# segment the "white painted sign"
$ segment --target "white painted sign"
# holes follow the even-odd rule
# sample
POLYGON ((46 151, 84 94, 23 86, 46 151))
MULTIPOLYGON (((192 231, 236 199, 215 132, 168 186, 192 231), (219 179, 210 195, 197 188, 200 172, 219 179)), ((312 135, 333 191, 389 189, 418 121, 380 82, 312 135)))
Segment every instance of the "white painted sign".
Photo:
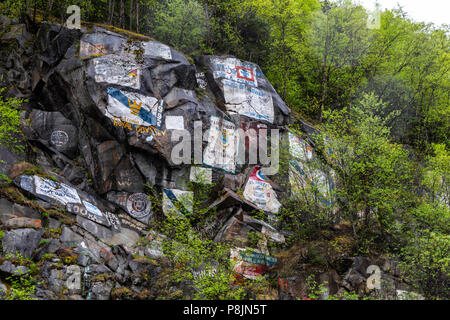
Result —
POLYGON ((32 193, 34 192, 33 182, 33 178, 32 176, 22 175, 20 178, 20 187, 23 189, 32 193))
POLYGON ((293 194, 299 196, 303 195, 306 196, 306 189, 310 186, 311 180, 307 174, 305 170, 306 169, 302 162, 291 159, 289 169, 289 180, 293 194))
POLYGON ((259 208, 263 210, 268 212, 277 213, 281 205, 277 198, 276 194, 269 183, 266 182, 260 168, 259 167, 255 167, 248 180, 244 190, 244 195, 245 199, 255 204, 259 208))
POLYGON ((317 189, 319 201, 329 206, 331 204, 332 196, 332 181, 327 173, 322 170, 303 163, 301 161, 291 160, 289 170, 289 179, 292 192, 298 196, 304 196, 311 200, 312 190, 309 188, 313 188, 317 189))
POLYGON ((273 123, 274 119, 274 110, 272 96, 269 92, 248 85, 224 79, 222 81, 225 101, 225 105, 228 111, 237 113, 242 115, 260 120, 264 120, 273 123))
POLYGON ((313 158, 313 152, 312 148, 307 142, 300 138, 289 132, 288 134, 289 142, 289 150, 291 155, 296 158, 299 159, 304 162, 308 161, 308 162, 312 160, 313 158))
POLYGON ((173 214, 189 216, 193 213, 193 192, 189 191, 185 191, 176 189, 163 189, 163 211, 166 215, 173 214))
POLYGON ((171 130, 169 129, 180 130, 184 130, 184 120, 183 116, 166 116, 165 119, 165 123, 166 129, 171 130))
POLYGON ((196 75, 197 83, 198 85, 201 89, 206 90, 207 86, 207 82, 206 78, 205 73, 201 72, 197 72, 196 75))
POLYGON ((190 181, 198 183, 209 184, 213 183, 212 182, 212 170, 211 168, 207 168, 196 166, 191 166, 190 171, 190 181))
POLYGON ((274 241, 278 243, 283 243, 285 242, 285 238, 283 234, 273 231, 270 229, 263 226, 262 229, 261 233, 268 237, 274 241))
POLYGON ((142 219, 148 216, 151 212, 151 207, 152 203, 151 202, 145 194, 141 193, 134 193, 129 196, 127 200, 127 205, 126 205, 128 213, 133 217, 137 219, 142 219))
POLYGON ((161 58, 168 60, 171 60, 172 58, 171 50, 168 46, 158 42, 154 41, 151 41, 143 43, 144 49, 144 55, 161 58))
POLYGON ((94 205, 84 200, 83 199, 83 203, 85 207, 88 211, 89 212, 97 216, 102 217, 103 217, 103 215, 101 211, 94 205))
POLYGON ((216 116, 210 116, 210 127, 208 135, 208 142, 209 142, 204 151, 203 158, 203 163, 208 166, 215 167, 234 174, 236 166, 236 152, 238 149, 238 141, 239 137, 236 132, 234 123, 220 118, 216 116))
POLYGON ((330 197, 329 178, 328 177, 324 172, 318 169, 314 170, 313 171, 313 181, 315 185, 315 186, 321 195, 327 199, 331 198, 330 197))
POLYGON ((139 67, 131 56, 128 56, 111 54, 93 59, 95 74, 95 82, 102 82, 119 85, 136 89, 140 89, 140 72, 139 67))
POLYGON ((81 203, 81 201, 75 188, 73 188, 62 183, 57 183, 51 180, 39 177, 40 176, 34 176, 35 192, 40 195, 47 196, 59 202, 64 205, 70 202, 77 203, 81 203))
POLYGON ((69 140, 68 134, 64 131, 60 130, 56 130, 52 132, 50 139, 51 143, 57 147, 64 147, 67 143, 69 140))
POLYGON ((157 128, 161 127, 162 120, 163 102, 162 100, 158 101, 155 97, 147 96, 132 92, 125 91, 110 87, 107 89, 108 93, 108 103, 106 115, 112 119, 119 118, 127 122, 136 124, 140 126, 153 126, 157 128))
POLYGON ((212 59, 214 71, 212 76, 216 79, 222 78, 231 80, 235 82, 247 84, 252 86, 257 87, 258 85, 256 77, 256 67, 250 64, 242 62, 235 58, 220 58, 216 57, 212 59))

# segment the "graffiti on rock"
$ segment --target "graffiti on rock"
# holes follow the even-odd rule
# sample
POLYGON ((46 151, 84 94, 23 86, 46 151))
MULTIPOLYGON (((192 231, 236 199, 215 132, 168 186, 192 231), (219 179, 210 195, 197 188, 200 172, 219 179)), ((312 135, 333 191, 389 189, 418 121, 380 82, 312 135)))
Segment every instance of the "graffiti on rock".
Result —
POLYGON ((108 92, 108 103, 106 115, 112 119, 117 118, 125 118, 130 122, 143 126, 153 126, 157 128, 161 127, 163 107, 163 100, 158 101, 156 98, 132 92, 127 92, 114 88, 109 87, 107 90, 108 92))
POLYGON ((185 191, 176 189, 163 189, 163 211, 166 215, 174 213, 178 215, 184 215, 188 217, 193 213, 193 192, 189 191, 185 191))
POLYGON ((240 83, 246 84, 257 87, 256 70, 255 66, 241 62, 240 60, 233 58, 224 58, 226 59, 218 58, 214 58, 212 62, 214 64, 215 70, 213 76, 215 79, 222 78, 231 80, 235 82, 240 83))
POLYGON ((57 147, 63 147, 68 143, 69 139, 68 134, 64 131, 60 130, 56 130, 52 132, 50 139, 51 143, 57 147))
POLYGON ((137 219, 142 219, 148 216, 151 212, 151 201, 149 200, 148 199, 146 195, 142 193, 135 193, 133 194, 132 194, 128 197, 126 205, 128 213, 133 217, 137 219))
POLYGON ((210 125, 208 141, 209 142, 204 151, 203 158, 203 164, 213 167, 218 168, 230 173, 235 173, 236 165, 236 152, 238 145, 239 135, 236 134, 235 126, 233 122, 221 118, 216 116, 210 116, 210 125))
POLYGON ((190 171, 190 181, 197 183, 207 184, 211 184, 212 182, 212 169, 210 168, 206 168, 198 166, 191 166, 190 171))
POLYGON ((93 59, 95 75, 95 81, 100 83, 101 82, 119 85, 136 89, 140 89, 140 73, 139 66, 137 65, 132 57, 128 57, 121 55, 122 56, 111 54, 93 59))
POLYGON ((76 190, 68 185, 61 183, 55 182, 51 180, 37 176, 33 176, 33 181, 35 189, 36 194, 43 196, 48 197, 61 204, 65 205, 69 202, 81 203, 81 201, 76 190))
POLYGON ((222 79, 223 89, 226 109, 230 112, 234 112, 242 115, 260 120, 264 120, 273 123, 274 119, 274 110, 272 96, 269 92, 243 84, 231 81, 226 79, 222 79))
POLYGON ((277 213, 281 205, 277 198, 276 194, 272 187, 269 183, 265 181, 264 175, 261 173, 261 169, 259 167, 255 167, 252 172, 248 180, 244 190, 244 195, 245 199, 255 204, 259 208, 263 210, 268 212, 277 213))

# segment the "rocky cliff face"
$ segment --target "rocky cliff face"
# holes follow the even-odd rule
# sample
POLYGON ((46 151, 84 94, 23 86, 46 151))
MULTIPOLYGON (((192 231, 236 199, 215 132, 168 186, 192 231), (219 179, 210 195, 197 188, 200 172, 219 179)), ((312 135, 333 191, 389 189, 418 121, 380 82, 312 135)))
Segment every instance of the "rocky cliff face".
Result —
MULTIPOLYGON (((259 158, 253 163, 239 161, 239 128, 245 133, 252 129, 267 141, 265 133, 277 128, 280 140, 287 140, 294 157, 310 161, 313 157, 313 128, 304 123, 305 139, 301 139, 288 132, 285 126, 291 121, 290 111, 257 65, 231 57, 201 56, 190 62, 184 55, 161 43, 116 33, 96 26, 73 31, 44 21, 32 33, 25 25, 13 23, 2 17, 0 71, 9 95, 27 98, 22 116, 27 153, 18 155, 4 148, 1 153, 2 169, 13 181, 14 185, 3 188, 0 203, 0 218, 3 231, 0 273, 2 278, 19 271, 30 272, 27 261, 40 262, 39 278, 43 280, 37 287, 35 297, 42 299, 102 299, 121 298, 124 292, 135 298, 155 298, 160 295, 158 283, 165 269, 160 235, 151 230, 154 219, 170 213, 192 215, 195 194, 186 187, 191 182, 217 185, 207 205, 218 213, 201 228, 215 241, 231 241, 236 247, 230 254, 239 262, 235 271, 248 278, 266 272, 277 263, 286 263, 267 248, 267 241, 283 244, 288 233, 278 229, 275 215, 281 205, 277 199, 290 192, 263 175, 260 167, 268 164, 259 158), (266 243, 251 256, 241 255, 238 248, 247 246, 249 231, 263 235, 266 243), (161 195, 160 204, 152 203, 147 196, 149 185, 161 195), (266 222, 250 217, 255 210, 263 210, 269 218, 266 222), (141 238, 149 240, 150 245, 141 246, 141 238)), ((364 290, 368 273, 360 265, 374 262, 357 260, 348 271, 343 282, 335 271, 323 271, 318 280, 328 281, 331 295, 344 288, 364 290)), ((271 298, 290 298, 306 296, 305 281, 302 275, 280 275, 278 289, 271 298)), ((320 188, 324 205, 332 205, 331 190, 334 185, 331 172, 324 170, 309 174, 320 188)), ((291 175, 305 175, 308 169, 294 160, 291 175)), ((251 156, 252 151, 244 148, 244 155, 251 156)))

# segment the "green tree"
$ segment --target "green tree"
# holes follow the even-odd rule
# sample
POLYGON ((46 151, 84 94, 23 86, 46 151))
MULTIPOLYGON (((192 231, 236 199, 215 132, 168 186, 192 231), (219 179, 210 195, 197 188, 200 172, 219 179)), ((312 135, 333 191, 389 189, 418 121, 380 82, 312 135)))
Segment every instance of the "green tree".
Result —
POLYGON ((204 40, 206 34, 205 17, 205 11, 201 4, 195 0, 171 0, 164 3, 161 3, 156 6, 155 16, 152 33, 157 39, 174 47, 184 53, 189 54, 196 52, 200 49, 200 46, 204 40))
POLYGON ((389 141, 389 129, 386 124, 394 114, 384 117, 378 115, 386 106, 372 94, 366 95, 349 111, 345 109, 325 112, 324 134, 326 139, 317 139, 320 152, 328 159, 330 164, 336 172, 340 183, 337 192, 337 196, 340 200, 341 212, 347 215, 354 224, 360 217, 364 217, 364 229, 369 230, 375 220, 383 231, 387 231, 397 212, 401 208, 405 209, 410 205, 408 195, 412 193, 412 177, 413 167, 408 158, 408 153, 399 145, 389 141), (332 153, 327 152, 331 147, 332 153))
POLYGON ((270 30, 270 53, 266 62, 267 70, 266 74, 273 84, 280 92, 281 96, 289 102, 288 95, 293 84, 289 81, 295 77, 294 73, 296 69, 295 65, 303 62, 299 58, 305 45, 305 31, 307 27, 307 22, 311 15, 312 11, 318 7, 318 2, 314 0, 301 1, 297 0, 257 0, 255 1, 248 1, 247 6, 255 8, 256 12, 269 22, 270 30))
POLYGON ((426 230, 419 234, 409 237, 410 241, 401 251, 400 255, 402 260, 399 266, 403 272, 405 280, 412 284, 418 290, 423 293, 427 299, 449 299, 450 295, 450 235, 426 230))
POLYGON ((5 93, 6 89, 5 87, 0 88, 0 145, 9 149, 17 153, 24 151, 24 147, 22 144, 18 143, 22 134, 21 127, 21 118, 20 114, 21 110, 21 106, 25 101, 24 99, 13 97, 6 97, 5 93))

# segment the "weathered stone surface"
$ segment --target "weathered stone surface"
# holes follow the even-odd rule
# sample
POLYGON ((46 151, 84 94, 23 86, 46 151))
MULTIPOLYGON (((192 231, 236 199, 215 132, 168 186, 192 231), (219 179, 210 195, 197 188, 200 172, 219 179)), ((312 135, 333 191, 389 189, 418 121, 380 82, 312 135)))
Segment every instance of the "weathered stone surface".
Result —
POLYGON ((98 300, 107 300, 110 298, 110 294, 113 287, 113 282, 111 281, 108 281, 104 282, 95 282, 92 284, 91 293, 91 299, 98 300))
POLYGON ((6 254, 10 253, 14 254, 17 252, 26 258, 30 258, 35 249, 38 247, 44 229, 37 230, 31 229, 16 229, 9 231, 5 232, 5 235, 2 240, 3 248, 3 252, 6 254))
POLYGON ((45 254, 54 253, 62 246, 61 242, 57 239, 50 239, 49 241, 35 251, 35 258, 40 261, 45 254))
POLYGON ((14 270, 15 270, 15 266, 9 261, 4 261, 0 266, 0 271, 5 272, 3 273, 13 274, 14 270))
POLYGON ((110 274, 112 273, 110 269, 105 266, 104 264, 92 264, 88 267, 90 268, 90 273, 93 277, 102 274, 110 274))
POLYGON ((88 231, 97 237, 101 239, 108 239, 112 237, 112 233, 113 233, 110 229, 103 226, 83 217, 78 215, 76 219, 78 223, 81 227, 87 231, 88 231))
POLYGON ((47 112, 39 110, 35 110, 30 114, 31 125, 36 133, 36 138, 43 143, 72 158, 77 154, 78 148, 78 129, 74 126, 70 120, 65 118, 60 112, 47 112))
POLYGON ((62 223, 58 220, 57 219, 49 218, 48 221, 48 228, 51 229, 58 230, 61 226, 62 223))
POLYGON ((33 228, 38 229, 42 227, 42 221, 39 219, 34 219, 23 217, 12 217, 6 221, 5 220, 4 225, 9 228, 33 228))
POLYGON ((13 207, 13 203, 4 198, 0 198, 0 221, 3 223, 13 216, 14 216, 13 211, 12 213, 13 207))
POLYGON ((69 294, 73 295, 74 294, 80 294, 81 292, 81 268, 77 265, 71 265, 66 268, 66 272, 68 276, 65 283, 68 290, 69 290, 69 294))
POLYGON ((14 204, 13 209, 13 214, 18 217, 24 217, 32 219, 41 219, 41 217, 40 213, 33 209, 25 206, 17 205, 19 204, 14 204))
POLYGON ((129 248, 133 246, 139 239, 141 235, 137 232, 133 230, 123 227, 120 232, 117 232, 113 234, 111 238, 105 239, 108 243, 115 245, 119 245, 120 244, 124 245, 129 248))
POLYGON ((236 112, 244 116, 255 118, 260 121, 264 121, 281 125, 288 123, 289 119, 290 111, 288 107, 276 92, 271 84, 262 73, 258 65, 250 62, 244 62, 232 57, 199 56, 195 58, 197 65, 205 67, 208 69, 206 76, 209 86, 215 95, 219 105, 225 106, 231 112, 236 112))
POLYGON ((167 108, 171 109, 172 108, 177 107, 188 102, 193 102, 191 103, 199 104, 195 91, 191 90, 188 90, 176 87, 173 87, 171 91, 164 97, 164 100, 167 104, 167 108))
POLYGON ((64 226, 62 230, 62 233, 60 237, 61 242, 62 242, 68 245, 77 244, 83 241, 83 237, 80 235, 71 230, 69 227, 64 226))
POLYGON ((37 287, 36 290, 35 294, 36 298, 43 300, 52 300, 56 299, 56 296, 54 292, 53 291, 44 289, 37 287))
MULTIPOLYGON (((17 154, 19 153, 14 152, 3 146, 0 146, 0 172, 4 174, 9 175, 14 171, 15 166, 23 162, 25 155, 22 153, 17 154)), ((17 143, 21 145, 21 142, 17 143)))
POLYGON ((289 300, 297 298, 302 298, 307 297, 308 293, 308 289, 305 278, 301 276, 292 276, 294 277, 282 278, 278 278, 279 290, 279 298, 283 300, 289 300))

